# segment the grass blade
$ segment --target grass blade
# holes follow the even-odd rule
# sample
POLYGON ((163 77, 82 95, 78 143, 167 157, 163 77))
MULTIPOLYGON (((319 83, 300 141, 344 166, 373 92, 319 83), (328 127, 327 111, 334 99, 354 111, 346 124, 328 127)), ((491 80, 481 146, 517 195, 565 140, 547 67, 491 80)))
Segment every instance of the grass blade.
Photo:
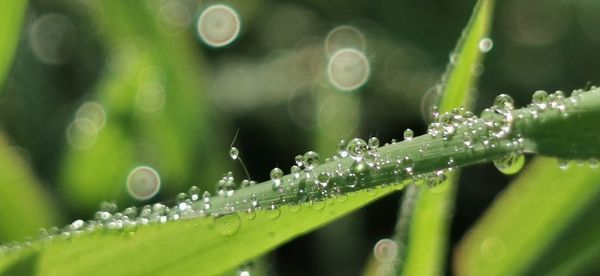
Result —
MULTIPOLYGON (((447 240, 451 215, 453 208, 453 203, 456 191, 456 185, 459 178, 459 172, 451 172, 445 183, 439 184, 447 186, 448 190, 444 193, 438 194, 423 189, 417 193, 409 229, 405 261, 398 262, 401 267, 398 271, 405 275, 442 275, 447 251, 447 240)), ((439 106, 441 113, 462 106, 469 110, 474 96, 473 91, 478 77, 473 74, 473 68, 479 65, 484 56, 479 46, 482 40, 487 38, 493 14, 493 0, 479 0, 475 7, 471 18, 451 56, 451 61, 444 77, 447 81, 441 84, 439 92, 441 97, 439 106)))
POLYGON ((0 26, 3 26, 0 30, 0 87, 2 87, 8 71, 9 71, 13 59, 14 53, 19 42, 19 37, 20 37, 23 18, 27 5, 27 0, 16 0, 14 1, 2 1, 0 4, 0 26))
POLYGON ((575 224, 581 216, 585 218, 585 209, 595 212, 589 207, 598 206, 597 198, 600 193, 598 182, 600 171, 586 166, 577 166, 573 164, 566 170, 560 170, 555 159, 539 158, 528 167, 526 172, 520 175, 493 205, 460 244, 455 259, 458 275, 542 275, 552 271, 559 272, 577 271, 578 264, 584 264, 590 261, 590 256, 598 256, 598 231, 598 224, 595 218, 585 221, 579 224, 575 224), (569 227, 576 233, 581 232, 582 236, 571 236, 570 241, 580 240, 571 244, 564 235, 569 227), (587 251, 575 252, 571 248, 575 245, 590 249, 587 251), (560 243, 561 247, 552 247, 552 243, 560 243), (552 264, 551 259, 560 261, 552 264), (544 255, 550 258, 545 260, 544 255))
POLYGON ((0 133, 0 241, 11 241, 23 239, 36 233, 40 228, 53 226, 60 222, 58 213, 56 208, 50 200, 49 195, 44 192, 41 188, 42 186, 33 175, 29 167, 13 148, 10 148, 3 134, 0 133))
MULTIPOLYGON (((555 107, 540 113, 536 119, 525 116, 536 110, 535 106, 514 110, 511 115, 514 120, 511 135, 506 138, 493 140, 495 132, 491 130, 479 134, 495 146, 478 143, 469 150, 455 150, 464 145, 464 137, 486 125, 486 121, 475 117, 465 121, 458 127, 456 136, 446 140, 439 136, 423 135, 410 140, 373 149, 376 157, 371 167, 349 158, 335 158, 317 166, 300 178, 290 175, 283 176, 278 184, 273 180, 236 190, 233 194, 182 201, 167 210, 165 206, 154 205, 145 207, 146 212, 130 215, 101 211, 96 221, 77 221, 65 227, 65 231, 25 244, 0 248, 0 271, 14 271, 25 263, 38 268, 37 272, 44 275, 115 274, 175 274, 185 272, 201 274, 213 274, 228 270, 275 247, 283 242, 308 231, 411 183, 420 185, 432 179, 430 173, 448 168, 447 159, 454 158, 456 167, 495 160, 507 154, 522 151, 513 145, 516 138, 526 150, 534 150, 536 129, 546 127, 560 118, 567 124, 570 118, 582 121, 596 121, 600 114, 600 88, 576 96, 578 103, 565 107, 570 115, 565 118, 555 107), (318 177, 325 173, 331 176, 324 187, 318 177), (408 156, 415 164, 402 165, 408 156)), ((589 140, 587 145, 591 153, 600 156, 597 140, 589 140)), ((555 141, 555 147, 568 147, 568 141, 555 141)), ((600 131, 595 129, 580 128, 576 133, 600 131)), ((566 98, 558 103, 571 102, 572 98, 566 98)), ((586 146, 583 140, 579 145, 586 146)))

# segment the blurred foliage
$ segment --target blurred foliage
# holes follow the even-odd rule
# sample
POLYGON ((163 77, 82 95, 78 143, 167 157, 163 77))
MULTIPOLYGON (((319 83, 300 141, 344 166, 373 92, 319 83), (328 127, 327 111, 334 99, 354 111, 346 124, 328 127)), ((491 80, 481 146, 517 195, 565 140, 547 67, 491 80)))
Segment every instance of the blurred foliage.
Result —
MULTIPOLYGON (((237 161, 225 162, 235 132, 240 129, 236 143, 253 179, 266 180, 271 166, 290 167, 293 155, 317 148, 324 154, 333 152, 337 139, 376 134, 383 143, 399 137, 408 126, 418 134, 425 132, 420 103, 444 70, 450 52, 476 1, 300 1, 227 1, 239 14, 242 21, 241 35, 225 48, 211 48, 199 41, 194 22, 208 2, 190 0, 110 1, 30 1, 22 22, 18 10, 24 8, 25 1, 4 1, 0 7, 0 130, 6 135, 3 148, 18 148, 19 154, 2 154, 0 182, 0 228, 3 232, 0 241, 16 240, 34 234, 34 228, 60 223, 60 216, 68 220, 90 217, 101 201, 116 201, 122 206, 138 203, 126 193, 126 176, 136 165, 150 165, 159 171, 163 186, 154 201, 170 200, 193 184, 213 190, 220 174, 231 170, 241 179, 245 175, 237 161), (352 25, 364 34, 371 73, 367 84, 355 92, 339 92, 328 82, 326 74, 327 57, 322 48, 328 32, 340 25, 352 25), (148 107, 141 96, 150 95, 165 103, 148 107), (102 113, 77 112, 91 106, 85 103, 99 103, 102 113), (54 200, 63 214, 56 214, 52 205, 54 200), (11 53, 17 44, 16 54, 11 66, 11 53)), ((518 105, 528 103, 533 90, 567 90, 599 83, 600 59, 594 58, 600 43, 600 4, 593 0, 569 1, 510 0, 498 2, 492 32, 494 46, 482 68, 476 111, 490 104, 495 94, 510 93, 518 105)), ((358 211, 354 216, 327 226, 321 234, 302 237, 277 250, 273 270, 294 274, 355 274, 364 268, 374 242, 392 234, 399 195, 393 195, 358 211), (313 254, 318 247, 344 248, 319 242, 336 236, 330 233, 349 233, 353 250, 334 250, 345 254, 313 254)), ((451 232, 450 248, 454 246, 509 180, 487 165, 465 170, 461 178, 451 232)))

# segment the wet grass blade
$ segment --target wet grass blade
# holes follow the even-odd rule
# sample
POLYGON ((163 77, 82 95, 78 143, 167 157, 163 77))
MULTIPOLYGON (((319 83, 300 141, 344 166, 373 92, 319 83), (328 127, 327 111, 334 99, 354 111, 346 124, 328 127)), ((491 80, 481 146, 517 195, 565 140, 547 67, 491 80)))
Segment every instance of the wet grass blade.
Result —
MULTIPOLYGON (((410 225, 407 234, 398 234, 399 237, 406 237, 399 242, 407 242, 407 248, 405 260, 399 262, 398 271, 404 275, 442 275, 447 252, 448 234, 456 188, 459 177, 459 172, 450 172, 446 181, 439 185, 446 185, 448 190, 444 193, 440 194, 433 193, 426 189, 421 189, 416 195, 416 202, 414 206, 414 211, 410 213, 410 225)), ((461 106, 469 109, 475 96, 473 92, 478 77, 473 74, 473 69, 480 64, 484 54, 480 48, 480 42, 488 36, 493 12, 494 0, 480 0, 476 5, 469 22, 457 44, 456 48, 451 55, 451 61, 444 77, 445 81, 440 85, 440 99, 439 108, 442 113, 461 106)))
MULTIPOLYGON (((239 189, 229 196, 215 196, 206 201, 202 198, 184 204, 193 210, 189 216, 175 220, 171 213, 163 209, 163 213, 152 213, 130 218, 136 222, 133 227, 124 223, 123 215, 100 215, 98 219, 83 226, 81 222, 65 226, 66 231, 25 244, 0 248, 0 271, 13 271, 23 264, 34 264, 41 275, 120 274, 176 274, 184 272, 200 274, 211 274, 229 270, 249 259, 259 256, 284 242, 346 214, 380 197, 402 188, 411 181, 422 185, 429 173, 448 168, 447 159, 453 158, 457 167, 494 160, 516 150, 510 142, 517 137, 523 137, 525 150, 533 151, 535 140, 535 128, 544 128, 557 120, 568 122, 570 118, 586 121, 597 121, 600 110, 600 88, 577 96, 579 103, 566 107, 570 114, 567 118, 554 109, 540 113, 535 120, 525 116, 535 110, 534 106, 513 111, 514 131, 509 138, 493 141, 494 147, 477 144, 470 150, 456 151, 456 147, 465 146, 460 134, 452 139, 422 135, 411 140, 376 148, 378 160, 372 169, 359 168, 350 157, 331 160, 313 168, 313 174, 340 172, 330 178, 326 188, 321 187, 311 176, 298 179, 293 175, 282 176, 279 190, 272 180, 239 189), (397 162, 409 156, 414 162, 410 167, 415 176, 398 172, 409 167, 399 167, 397 162), (256 218, 248 217, 248 210, 258 209, 256 218), (302 209, 297 209, 297 204, 303 204, 302 209)), ((463 125, 468 129, 459 129, 459 133, 465 134, 486 124, 482 119, 474 118, 463 125)), ((600 148, 595 140, 580 141, 579 146, 588 148, 590 153, 600 156, 600 148)), ((581 128, 577 133, 594 132, 598 135, 598 129, 581 128)), ((555 147, 565 147, 568 142, 555 140, 555 147)), ((491 140, 491 133, 481 134, 491 140)), ((178 203, 172 210, 182 210, 178 203)))
POLYGON ((473 229, 460 243, 455 260, 457 275, 551 275, 580 275, 587 268, 599 267, 595 262, 600 254, 599 233, 599 224, 597 218, 600 170, 573 164, 566 170, 559 169, 556 159, 538 158, 511 185, 495 202, 473 229))

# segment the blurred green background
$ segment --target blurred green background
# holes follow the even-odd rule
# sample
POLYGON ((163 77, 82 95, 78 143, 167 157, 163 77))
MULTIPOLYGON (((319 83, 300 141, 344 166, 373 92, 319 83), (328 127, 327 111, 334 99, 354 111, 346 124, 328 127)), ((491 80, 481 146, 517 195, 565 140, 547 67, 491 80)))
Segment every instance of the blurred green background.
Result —
MULTIPOLYGON (((38 228, 64 224, 78 218, 91 218, 101 202, 114 200, 120 207, 171 200, 194 184, 213 193, 222 174, 232 170, 238 181, 247 176, 238 162, 229 159, 229 149, 238 130, 235 142, 253 180, 266 180, 273 165, 288 171, 296 154, 316 149, 323 157, 333 153, 340 138, 377 136, 384 143, 401 137, 405 128, 412 128, 418 136, 426 131, 421 104, 428 104, 426 94, 436 84, 476 1, 195 1, 191 0, 107 1, 82 0, 60 1, 34 0, 3 3, 0 72, 0 243, 35 236, 38 228), (343 24, 357 28, 365 38, 364 52, 370 63, 371 73, 366 85, 354 91, 340 91, 330 84, 326 75, 327 55, 324 46, 328 32, 343 24), (239 13, 242 29, 236 40, 224 47, 214 48, 204 44, 197 33, 196 21, 205 7, 218 3, 227 5, 239 13), (152 166, 160 175, 162 186, 157 196, 148 201, 137 201, 126 192, 127 174, 138 165, 152 166)), ((510 94, 519 106, 528 103, 533 90, 566 91, 599 83, 600 59, 594 58, 600 46, 600 2, 592 0, 570 1, 507 0, 498 2, 492 30, 493 47, 482 66, 473 70, 481 76, 476 111, 483 109, 499 93, 510 94)), ((364 269, 376 240, 392 235, 400 194, 396 194, 286 245, 269 255, 271 274, 294 275, 357 275, 364 269)), ((450 242, 454 245, 510 180, 487 164, 463 170, 450 242)))

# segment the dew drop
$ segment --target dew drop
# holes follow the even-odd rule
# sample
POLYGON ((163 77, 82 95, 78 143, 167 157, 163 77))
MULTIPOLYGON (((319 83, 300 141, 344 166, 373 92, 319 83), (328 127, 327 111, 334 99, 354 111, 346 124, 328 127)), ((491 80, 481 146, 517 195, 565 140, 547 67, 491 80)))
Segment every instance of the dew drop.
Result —
POLYGON ((588 165, 589 163, 590 168, 594 169, 598 169, 596 168, 600 167, 600 161, 596 158, 592 158, 588 160, 588 165))
POLYGON ((313 151, 309 151, 304 154, 302 163, 307 171, 311 171, 318 165, 319 161, 319 154, 313 151))
POLYGON ((570 163, 569 160, 563 159, 557 159, 558 165, 560 169, 565 170, 569 167, 570 163))
POLYGON ((222 47, 227 45, 236 39, 240 31, 240 21, 238 13, 227 5, 217 4, 207 8, 201 13, 196 26, 198 33, 203 42, 212 47, 222 47))
POLYGON ((311 202, 311 207, 316 210, 323 210, 326 204, 326 202, 322 200, 318 201, 311 202))
POLYGON ((367 143, 363 140, 359 138, 354 138, 349 142, 347 146, 348 154, 356 161, 361 161, 367 152, 368 151, 368 147, 367 143))
POLYGON ((161 183, 159 174, 152 168, 148 166, 138 166, 132 170, 129 174, 127 178, 127 189, 130 195, 134 198, 138 200, 146 200, 151 198, 158 193, 160 189, 161 183))
POLYGON ((236 160, 238 158, 239 154, 239 150, 235 147, 231 147, 229 153, 230 156, 232 160, 236 160))
POLYGON ((480 247, 480 251, 482 255, 486 260, 494 262, 500 261, 505 255, 506 251, 506 247, 503 242, 499 239, 494 237, 488 237, 482 242, 480 247))
POLYGON ((269 219, 276 219, 280 216, 281 212, 281 211, 277 206, 273 205, 272 205, 266 210, 266 214, 269 219))
POLYGON ((238 213, 232 213, 223 216, 215 217, 213 221, 214 222, 214 226, 218 233, 224 236, 230 236, 234 235, 239 231, 241 224, 241 219, 238 213))
POLYGON ((295 165, 293 165, 290 169, 290 173, 293 175, 294 179, 298 179, 300 178, 301 168, 299 166, 295 165))
POLYGON ((295 162, 297 166, 302 167, 303 165, 304 157, 301 155, 296 155, 295 158, 295 162))
POLYGON ((337 145, 337 153, 339 157, 344 158, 348 156, 347 145, 347 144, 346 140, 343 139, 339 141, 337 145))
POLYGON ((504 110, 513 110, 514 108, 514 103, 513 98, 506 94, 501 94, 497 96, 496 97, 494 101, 494 107, 504 110))
POLYGON ((396 242, 390 239, 380 239, 375 245, 373 251, 374 256, 379 262, 384 263, 391 262, 395 260, 398 254, 398 246, 396 242))
POLYGON ((521 153, 517 153, 513 152, 508 154, 505 156, 495 160, 493 162, 497 169, 501 172, 508 175, 516 174, 518 172, 523 168, 525 161, 524 155, 521 153))
POLYGON ((349 91, 357 89, 366 83, 370 73, 370 67, 369 62, 363 53, 355 49, 347 48, 338 51, 334 54, 329 61, 327 71, 330 82, 337 88, 344 91, 349 91))
POLYGON ((542 110, 546 109, 548 101, 548 94, 547 92, 542 90, 538 90, 537 92, 536 90, 532 96, 532 101, 538 108, 542 110))
POLYGON ((379 139, 376 137, 370 137, 368 141, 368 144, 369 148, 374 149, 379 147, 379 139))
POLYGON ((205 191, 202 196, 204 205, 203 206, 204 210, 206 210, 210 209, 211 205, 211 194, 207 191, 205 191))
POLYGON ((280 187, 282 183, 282 179, 283 175, 284 175, 282 170, 276 167, 272 169, 270 173, 270 177, 273 182, 273 188, 276 189, 280 187))
POLYGON ((289 209, 292 213, 296 213, 300 211, 302 207, 302 204, 296 203, 289 205, 289 209))
POLYGON ((317 176, 317 180, 320 185, 324 188, 328 185, 330 177, 328 173, 326 172, 322 172, 317 176))
POLYGON ((412 139, 414 135, 414 134, 413 130, 412 130, 408 128, 403 132, 403 139, 407 141, 413 140, 412 139))

